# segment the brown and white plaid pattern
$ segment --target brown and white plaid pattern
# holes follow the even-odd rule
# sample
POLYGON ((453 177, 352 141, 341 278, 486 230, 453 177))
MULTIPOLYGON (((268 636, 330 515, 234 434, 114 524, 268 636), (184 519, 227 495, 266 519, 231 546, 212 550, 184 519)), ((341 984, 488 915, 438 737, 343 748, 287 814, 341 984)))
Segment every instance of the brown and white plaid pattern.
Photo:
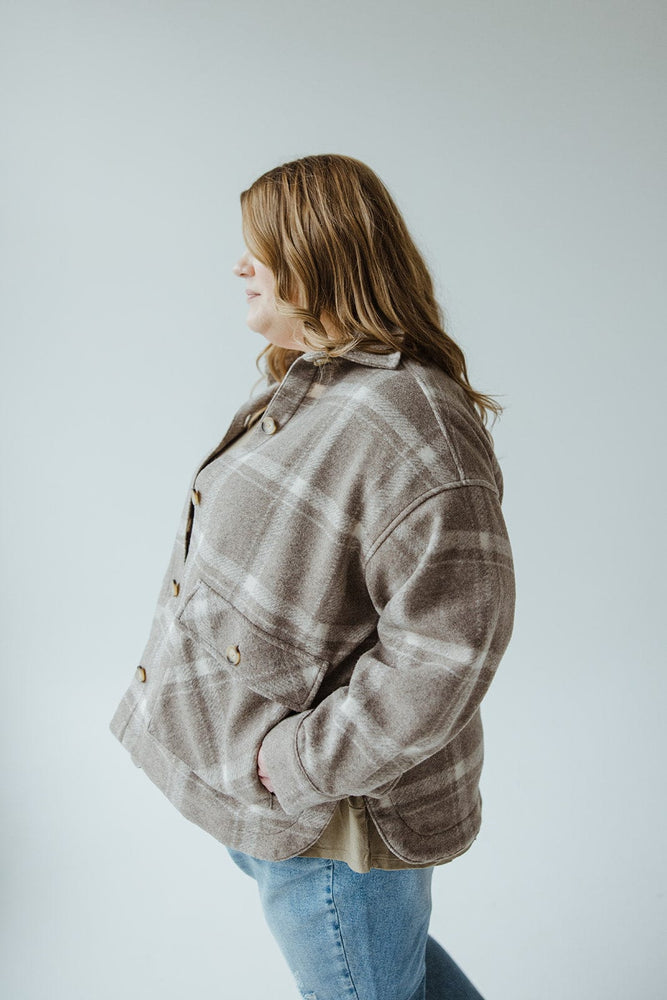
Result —
POLYGON ((479 780, 484 757, 479 706, 513 633, 515 591, 512 553, 501 508, 503 481, 490 436, 468 406, 462 390, 434 364, 414 362, 397 351, 383 355, 358 350, 327 362, 317 350, 299 355, 282 381, 265 383, 238 409, 222 441, 202 460, 191 481, 141 662, 110 723, 111 731, 182 814, 228 846, 270 861, 295 856, 316 841, 342 797, 362 795, 387 847, 404 861, 423 862, 461 855, 474 841, 481 823, 479 780), (259 745, 276 792, 270 794, 256 776, 259 745), (264 412, 237 448, 224 449, 265 406, 264 412))

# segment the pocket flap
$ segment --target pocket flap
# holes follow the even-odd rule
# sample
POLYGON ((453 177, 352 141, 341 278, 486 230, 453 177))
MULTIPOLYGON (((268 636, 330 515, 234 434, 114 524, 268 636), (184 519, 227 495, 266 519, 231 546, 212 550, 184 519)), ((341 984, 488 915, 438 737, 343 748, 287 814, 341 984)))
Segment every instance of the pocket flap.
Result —
POLYGON ((204 580, 200 579, 176 618, 216 659, 222 666, 259 695, 298 711, 306 709, 315 697, 328 665, 327 661, 318 658, 269 634, 249 619, 204 580))

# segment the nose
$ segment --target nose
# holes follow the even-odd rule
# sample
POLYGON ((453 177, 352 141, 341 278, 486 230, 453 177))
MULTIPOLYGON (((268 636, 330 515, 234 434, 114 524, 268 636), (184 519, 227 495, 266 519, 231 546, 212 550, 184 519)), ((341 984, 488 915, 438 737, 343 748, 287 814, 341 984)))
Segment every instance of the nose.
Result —
POLYGON ((235 275, 241 277, 247 276, 253 273, 253 271, 250 254, 246 250, 240 257, 232 269, 235 275))

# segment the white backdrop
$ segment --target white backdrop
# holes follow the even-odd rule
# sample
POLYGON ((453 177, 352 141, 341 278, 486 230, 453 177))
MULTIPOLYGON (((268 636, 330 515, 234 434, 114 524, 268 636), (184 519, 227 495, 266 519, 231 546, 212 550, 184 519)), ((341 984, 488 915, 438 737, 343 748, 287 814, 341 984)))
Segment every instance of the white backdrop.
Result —
POLYGON ((493 431, 506 485, 504 508, 516 559, 517 609, 514 637, 485 702, 484 823, 473 849, 434 873, 433 932, 490 1000, 657 1000, 666 994, 659 949, 665 938, 664 669, 665 308, 658 277, 665 275, 664 131, 666 9, 660 2, 414 0, 410 3, 174 0, 4 0, 2 10, 3 260, 2 650, 4 659, 3 936, 4 995, 14 1000, 75 1000, 296 997, 296 986, 263 920, 254 883, 234 867, 223 846, 181 817, 112 737, 107 726, 143 648, 190 475, 259 377, 254 362, 265 341, 246 327, 243 285, 230 270, 242 248, 238 193, 269 167, 306 154, 338 151, 365 160, 389 186, 430 266, 454 337, 465 350, 472 384, 507 406, 493 431))

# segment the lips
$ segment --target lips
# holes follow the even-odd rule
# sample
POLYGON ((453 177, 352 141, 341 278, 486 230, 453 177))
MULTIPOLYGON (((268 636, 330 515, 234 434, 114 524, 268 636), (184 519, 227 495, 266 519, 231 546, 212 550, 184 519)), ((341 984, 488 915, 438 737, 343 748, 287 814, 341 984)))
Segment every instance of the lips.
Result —
POLYGON ((260 293, 246 292, 246 295, 247 299, 251 299, 258 296, 259 294, 260 293))

